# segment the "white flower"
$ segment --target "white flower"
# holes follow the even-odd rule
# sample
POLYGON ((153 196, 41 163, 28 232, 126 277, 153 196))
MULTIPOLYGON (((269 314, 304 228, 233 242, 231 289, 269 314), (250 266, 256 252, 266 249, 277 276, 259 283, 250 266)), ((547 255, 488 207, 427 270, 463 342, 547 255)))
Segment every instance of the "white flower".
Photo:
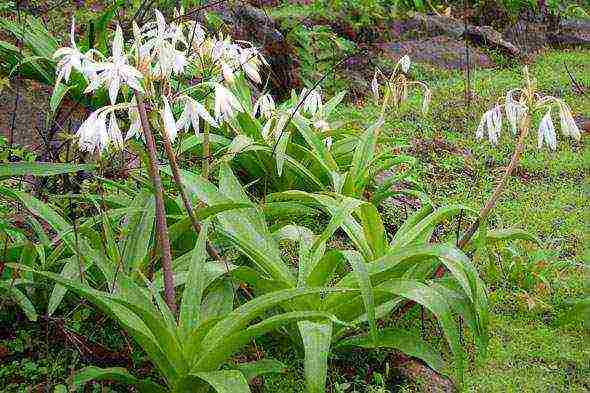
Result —
POLYGON ((560 121, 562 133, 566 136, 570 136, 579 141, 581 137, 581 133, 571 113, 569 106, 565 102, 560 102, 560 121))
POLYGON ((58 76, 57 75, 56 86, 60 83, 62 79, 67 83, 69 79, 72 69, 75 69, 83 73, 83 62, 85 55, 80 52, 77 47, 74 40, 75 28, 74 18, 72 21, 70 33, 70 41, 71 47, 63 47, 58 49, 53 55, 53 59, 60 59, 56 67, 58 76))
POLYGON ((233 117, 236 111, 241 111, 241 106, 238 100, 234 95, 234 94, 221 84, 215 84, 215 106, 214 110, 215 116, 218 122, 222 119, 227 120, 233 117))
POLYGON ((552 119, 550 110, 549 109, 542 119, 539 125, 538 134, 538 149, 542 148, 543 144, 546 144, 551 149, 555 151, 557 144, 556 134, 552 119))
POLYGON ((105 117, 104 112, 98 113, 102 109, 92 112, 88 118, 84 121, 76 133, 79 146, 82 151, 93 152, 97 149, 101 151, 108 145, 109 137, 105 122, 106 118, 105 117))
POLYGON ((164 105, 160 112, 164 127, 164 131, 168 136, 172 143, 176 138, 178 130, 176 123, 167 98, 163 96, 164 105))
POLYGON ((233 70, 231 66, 224 62, 221 62, 221 64, 222 74, 225 81, 230 84, 234 83, 235 78, 233 70))
POLYGON ((117 121, 114 111, 110 113, 109 125, 107 131, 109 137, 113 142, 116 148, 122 149, 123 145, 123 138, 119 127, 117 121))
POLYGON ((117 26, 113 44, 111 62, 95 63, 94 68, 97 74, 83 92, 88 93, 93 91, 104 85, 108 87, 109 97, 112 104, 115 104, 120 86, 121 82, 138 91, 143 91, 140 81, 143 75, 135 68, 127 64, 127 60, 123 51, 123 39, 121 27, 117 26))
POLYGON ((485 131, 487 130, 488 139, 492 144, 496 145, 498 141, 498 138, 501 132, 502 124, 502 114, 500 106, 496 105, 495 107, 488 111, 484 113, 477 129, 476 134, 476 139, 483 139, 485 131))
POLYGON ((177 123, 178 128, 188 130, 191 124, 192 125, 195 133, 199 133, 199 119, 202 119, 214 127, 218 127, 218 124, 209 113, 206 108, 194 99, 188 96, 183 96, 182 99, 185 103, 183 111, 177 123))
POLYGON ((331 128, 330 124, 326 121, 322 119, 320 119, 314 122, 314 126, 322 132, 327 132, 331 130, 331 128))
POLYGON ((371 83, 371 87, 374 99, 377 101, 378 101, 380 97, 379 90, 379 85, 377 77, 377 72, 376 70, 373 79, 371 83))
POLYGON ((130 127, 125 137, 125 140, 129 140, 133 137, 141 136, 143 138, 141 121, 135 97, 133 97, 130 103, 130 106, 128 110, 128 115, 130 123, 130 127))
POLYGON ((319 111, 321 111, 322 107, 322 99, 320 91, 316 88, 310 91, 304 88, 301 93, 301 100, 304 100, 303 107, 304 111, 311 115, 315 115, 319 111))
POLYGON ((406 73, 408 72, 410 67, 411 63, 410 57, 408 55, 404 55, 398 62, 403 72, 406 73))
POLYGON ((258 51, 254 48, 241 49, 239 61, 242 68, 248 77, 254 82, 260 85, 261 79, 258 69, 257 59, 258 55, 258 51))
POLYGON ((328 151, 329 150, 330 150, 333 143, 331 136, 329 136, 324 139, 324 143, 328 151))
POLYGON ((527 112, 527 108, 523 105, 513 99, 513 91, 509 91, 506 96, 505 105, 505 112, 513 134, 517 133, 518 129, 522 124, 525 118, 527 112))
POLYGON ((253 108, 253 115, 255 116, 259 114, 264 117, 268 119, 272 116, 272 114, 276 107, 275 102, 271 94, 262 94, 257 100, 253 108))
POLYGON ((173 73, 178 74, 182 73, 188 61, 184 52, 176 49, 176 45, 180 42, 185 46, 188 46, 181 27, 175 24, 167 25, 163 15, 157 10, 155 10, 156 22, 148 23, 143 29, 143 37, 147 40, 140 48, 140 53, 145 54, 150 54, 150 57, 157 60, 152 71, 154 76, 164 78, 168 77, 173 73))

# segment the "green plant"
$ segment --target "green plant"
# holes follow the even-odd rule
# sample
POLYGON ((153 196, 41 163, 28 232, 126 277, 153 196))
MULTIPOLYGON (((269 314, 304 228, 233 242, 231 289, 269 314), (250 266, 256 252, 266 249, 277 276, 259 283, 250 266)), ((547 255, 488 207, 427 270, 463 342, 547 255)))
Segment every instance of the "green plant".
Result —
MULTIPOLYGON (((458 340, 458 330, 451 311, 461 314, 478 339, 481 349, 485 348, 487 319, 487 310, 484 286, 466 256, 449 244, 427 244, 437 224, 442 220, 463 210, 472 213, 471 209, 459 206, 449 206, 434 211, 427 205, 406 223, 397 233, 391 244, 387 243, 385 230, 375 207, 368 202, 336 194, 332 196, 295 191, 287 191, 268 196, 261 210, 272 213, 282 203, 298 204, 307 203, 324 210, 331 218, 321 234, 317 235, 301 225, 279 224, 271 234, 260 210, 255 208, 223 212, 216 217, 216 231, 248 257, 254 268, 243 266, 232 271, 233 276, 247 283, 258 294, 270 294, 279 289, 288 290, 294 288, 359 288, 359 295, 345 292, 313 297, 304 301, 279 303, 286 312, 316 312, 330 310, 341 323, 298 322, 297 328, 287 329, 289 336, 304 347, 306 380, 309 392, 323 392, 330 347, 344 348, 352 346, 394 348, 420 358, 437 370, 441 370, 443 362, 435 350, 417 336, 397 328, 377 330, 375 320, 386 316, 406 300, 415 301, 431 311, 439 321, 456 360, 458 378, 461 378, 464 355, 458 340), (290 240, 298 243, 297 271, 293 271, 280 257, 281 253, 277 241, 290 240), (328 249, 327 242, 339 228, 345 231, 356 248, 347 250, 328 249), (453 278, 429 281, 429 277, 440 263, 449 268, 453 278), (361 334, 353 338, 345 338, 368 321, 369 335, 361 334)), ((208 204, 251 203, 228 165, 221 163, 218 188, 195 174, 183 170, 182 178, 193 198, 208 204)), ((273 215, 275 219, 284 219, 279 211, 273 215)))

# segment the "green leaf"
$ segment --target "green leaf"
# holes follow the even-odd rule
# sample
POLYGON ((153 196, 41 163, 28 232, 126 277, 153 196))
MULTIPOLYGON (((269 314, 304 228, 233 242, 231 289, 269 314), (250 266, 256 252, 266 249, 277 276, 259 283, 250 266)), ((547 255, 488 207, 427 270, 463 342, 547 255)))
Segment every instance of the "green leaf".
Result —
MULTIPOLYGON (((205 261, 207 256, 206 245, 208 229, 208 224, 204 223, 199 234, 196 246, 192 252, 188 276, 183 293, 181 302, 179 318, 179 328, 182 342, 188 342, 188 334, 200 324, 200 313, 202 297, 205 286, 203 270, 205 261)), ((191 355, 190 348, 187 348, 186 355, 191 355)))
POLYGON ((55 116, 59 108, 64 97, 71 88, 71 86, 65 85, 62 83, 60 83, 54 87, 52 95, 50 99, 50 107, 52 115, 55 116))
POLYGON ((392 348, 400 351, 406 354, 420 359, 427 363, 431 368, 438 372, 443 371, 444 363, 441 357, 433 347, 420 338, 420 337, 405 330, 396 328, 388 328, 379 331, 375 337, 371 338, 364 334, 348 338, 340 341, 334 348, 359 347, 370 349, 379 348, 392 348))
POLYGON ((324 393, 325 389, 327 374, 327 361, 330 350, 330 346, 332 333, 332 326, 331 322, 320 323, 316 322, 300 321, 298 326, 303 342, 305 354, 304 366, 306 383, 308 393, 324 393))
POLYGON ((201 372, 190 373, 205 381, 209 384, 219 393, 250 393, 248 383, 242 373, 236 370, 221 370, 223 371, 201 372))
POLYGON ((75 387, 82 387, 87 383, 91 381, 112 381, 134 386, 142 393, 164 393, 168 391, 165 388, 148 380, 140 380, 130 374, 126 369, 117 367, 109 368, 100 368, 92 366, 89 366, 77 372, 72 379, 72 385, 75 387))
MULTIPOLYGON (((64 265, 60 274, 65 278, 72 279, 80 280, 80 262, 78 256, 74 256, 67 259, 64 265)), ((53 314, 57 308, 61 303, 67 291, 65 287, 59 284, 55 284, 50 296, 48 304, 47 312, 49 316, 53 315, 53 314)))
POLYGON ((529 241, 536 244, 540 246, 542 243, 540 239, 529 232, 521 229, 515 228, 510 228, 506 229, 500 229, 496 230, 488 231, 486 235, 486 243, 493 243, 503 241, 522 240, 529 241))
POLYGON ((60 174, 82 171, 91 171, 95 169, 95 164, 71 164, 59 163, 37 162, 17 162, 15 163, 0 163, 0 178, 30 175, 35 176, 52 176, 60 174))
POLYGON ((386 235, 384 226, 380 215, 375 206, 369 203, 363 203, 357 211, 361 221, 361 223, 365 237, 373 253, 374 258, 378 258, 384 255, 388 247, 386 241, 386 235))
POLYGON ((343 192, 348 195, 360 197, 359 192, 365 187, 364 175, 368 170, 373 159, 375 152, 378 136, 383 122, 381 119, 367 129, 361 138, 354 152, 351 169, 349 171, 349 175, 343 192))
POLYGON ((375 318, 375 303, 372 286, 370 280, 367 267, 361 256, 358 252, 348 251, 344 251, 343 254, 351 265, 358 281, 358 285, 360 289, 368 319, 369 325, 369 338, 376 339, 377 329, 375 318))
POLYGON ((38 316, 36 312, 35 308, 33 304, 21 290, 16 287, 16 283, 11 280, 7 280, 3 281, 0 281, 0 290, 7 292, 12 296, 12 298, 16 303, 22 310, 30 321, 37 321, 38 316))
POLYGON ((287 367, 284 364, 274 359, 262 359, 257 361, 246 363, 239 364, 237 368, 244 376, 248 382, 250 382, 257 377, 263 375, 268 374, 272 374, 283 373, 287 367))
POLYGON ((150 193, 145 191, 140 193, 134 198, 132 203, 129 207, 129 213, 125 220, 126 224, 124 228, 125 234, 125 239, 123 249, 122 261, 125 271, 129 273, 138 273, 144 266, 150 250, 150 245, 155 219, 155 197, 150 193))

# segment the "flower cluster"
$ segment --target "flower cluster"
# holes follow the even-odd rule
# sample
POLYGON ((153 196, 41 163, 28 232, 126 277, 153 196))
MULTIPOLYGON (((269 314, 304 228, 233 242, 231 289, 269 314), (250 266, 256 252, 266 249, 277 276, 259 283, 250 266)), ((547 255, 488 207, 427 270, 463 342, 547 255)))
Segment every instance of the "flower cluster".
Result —
POLYGON ((432 96, 432 92, 426 84, 420 81, 415 81, 408 79, 407 74, 411 65, 411 61, 408 55, 404 55, 397 62, 390 76, 386 77, 379 69, 376 70, 371 84, 371 89, 375 100, 379 101, 381 98, 380 90, 384 90, 382 106, 382 115, 388 106, 392 105, 397 107, 408 98, 409 90, 412 86, 416 86, 420 87, 424 90, 424 94, 422 102, 422 112, 427 114, 432 96), (384 80, 383 85, 379 84, 379 78, 384 80))
POLYGON ((557 136, 552 116, 552 110, 558 109, 562 134, 580 141, 581 133, 573 118, 570 108, 563 100, 552 96, 543 96, 536 91, 534 84, 529 75, 528 69, 525 65, 524 72, 527 85, 521 89, 510 90, 506 95, 504 103, 498 103, 491 109, 483 114, 476 132, 476 139, 482 139, 486 136, 492 144, 497 145, 502 128, 503 120, 502 108, 503 108, 511 130, 514 135, 522 131, 523 127, 527 127, 533 112, 540 111, 544 114, 538 126, 537 138, 539 150, 544 144, 554 151, 557 146, 557 136))
MULTIPOLYGON (((111 56, 107 57, 95 49, 82 53, 75 43, 75 24, 72 20, 70 36, 70 46, 58 49, 54 54, 57 64, 57 83, 68 83, 73 69, 82 74, 87 83, 85 93, 91 93, 102 88, 107 89, 110 105, 99 108, 91 114, 77 131, 80 149, 87 151, 101 151, 112 143, 117 147, 122 147, 123 141, 133 137, 142 137, 141 124, 135 98, 128 92, 135 91, 145 94, 151 108, 159 108, 162 128, 173 141, 179 130, 188 130, 191 126, 197 134, 200 130, 200 119, 213 127, 219 127, 244 109, 232 91, 237 73, 243 72, 253 83, 261 83, 259 68, 266 63, 257 48, 247 45, 242 46, 232 42, 229 38, 208 36, 200 25, 193 21, 167 23, 163 15, 156 9, 154 20, 140 27, 133 21, 133 38, 126 45, 121 27, 116 25, 112 43, 111 56), (204 98, 200 103, 186 91, 173 93, 172 77, 182 75, 189 77, 201 76, 199 85, 212 91, 215 95, 211 103, 204 98), (123 136, 117 122, 117 112, 126 112, 130 123, 127 133, 123 136), (176 121, 173 111, 175 105, 184 108, 176 121), (128 102, 118 102, 122 95, 128 102), (212 105, 213 117, 207 107, 212 105), (209 80, 203 80, 205 75, 212 76, 209 80)), ((264 115, 269 116, 269 102, 264 104, 264 115)), ((181 21, 182 10, 175 14, 175 21, 181 21)))

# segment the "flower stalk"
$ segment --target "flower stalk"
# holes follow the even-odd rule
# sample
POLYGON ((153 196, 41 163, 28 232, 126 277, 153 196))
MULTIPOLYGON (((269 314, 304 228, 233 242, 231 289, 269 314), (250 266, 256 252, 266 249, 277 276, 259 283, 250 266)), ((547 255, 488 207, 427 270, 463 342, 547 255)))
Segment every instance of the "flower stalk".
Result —
POLYGON ((162 183, 157 165, 156 148, 154 138, 150 128, 143 99, 143 95, 139 92, 135 90, 135 96, 140 119, 145 139, 149 162, 148 168, 150 177, 154 186, 155 202, 155 208, 157 236, 162 255, 162 267, 164 279, 164 295, 167 305, 175 315, 177 310, 175 298, 174 283, 174 278, 172 268, 172 261, 168 231, 164 206, 163 191, 162 183))
POLYGON ((519 160, 525 146, 530 127, 530 118, 527 116, 521 128, 521 131, 510 162, 505 171, 503 176, 490 197, 482 209, 481 209, 477 220, 473 222, 458 243, 458 248, 462 249, 471 239, 479 227, 480 223, 484 222, 490 212, 495 206, 506 186, 515 169, 518 165, 519 160))
MULTIPOLYGON (((167 156, 169 160, 174 180, 180 191, 181 198, 194 230, 198 235, 201 231, 202 227, 194 212, 192 203, 184 187, 180 173, 180 169, 176 160, 176 156, 169 137, 167 133, 163 131, 162 136, 163 142, 167 156)), ((208 240, 206 243, 206 248, 209 255, 213 258, 219 261, 224 261, 219 252, 208 240)))

